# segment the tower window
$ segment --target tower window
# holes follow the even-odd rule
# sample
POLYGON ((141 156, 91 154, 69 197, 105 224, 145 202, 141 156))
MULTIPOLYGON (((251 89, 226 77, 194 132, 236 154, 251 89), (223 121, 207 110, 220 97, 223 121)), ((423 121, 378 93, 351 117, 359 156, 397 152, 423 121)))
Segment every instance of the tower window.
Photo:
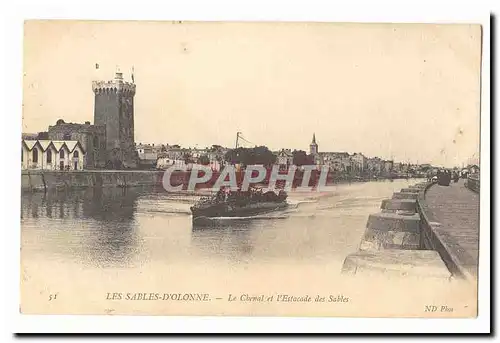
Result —
POLYGON ((47 163, 52 163, 52 152, 49 148, 49 150, 47 150, 47 163))
POLYGON ((64 150, 60 150, 59 154, 61 159, 64 159, 65 155, 64 150))
POLYGON ((74 158, 78 158, 79 156, 79 152, 78 151, 74 151, 73 156, 74 158))

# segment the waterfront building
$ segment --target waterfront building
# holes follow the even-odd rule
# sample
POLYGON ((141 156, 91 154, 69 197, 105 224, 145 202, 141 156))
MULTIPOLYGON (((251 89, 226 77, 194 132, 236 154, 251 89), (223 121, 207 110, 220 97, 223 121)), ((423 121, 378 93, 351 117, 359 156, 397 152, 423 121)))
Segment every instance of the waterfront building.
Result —
POLYGON ((293 164, 293 154, 291 150, 289 149, 281 149, 280 151, 275 154, 277 158, 275 163, 278 165, 281 170, 287 170, 289 166, 293 164))
POLYGON ((196 163, 201 163, 200 158, 202 158, 204 155, 207 159, 208 157, 209 148, 201 149, 197 148, 193 148, 188 150, 192 160, 196 163))
POLYGON ((324 153, 320 153, 320 162, 319 164, 326 166, 332 171, 339 170, 340 166, 340 162, 333 153, 322 152, 324 153))
POLYGON ((38 140, 22 140, 21 161, 21 169, 58 170, 81 170, 85 169, 85 157, 86 153, 83 147, 79 141, 38 140))
POLYGON ((147 145, 140 144, 136 146, 137 155, 139 159, 157 159, 158 155, 157 151, 154 147, 154 145, 146 144, 147 145))
POLYGON ((63 119, 59 119, 54 126, 48 126, 48 139, 55 141, 78 141, 86 152, 85 157, 85 165, 88 169, 105 167, 106 161, 106 130, 104 126, 93 125, 88 121, 83 124, 73 123, 65 123, 63 119))
POLYGON ((367 168, 367 158, 361 153, 355 153, 351 156, 352 166, 353 170, 359 173, 363 173, 367 168))
POLYGON ((321 157, 321 165, 328 166, 331 171, 339 172, 343 172, 343 173, 351 171, 351 160, 349 154, 345 152, 320 152, 319 154, 321 157))
POLYGON ((383 162, 383 172, 387 174, 389 174, 393 171, 393 167, 394 163, 392 160, 386 160, 384 161, 383 162))
POLYGON ((171 158, 167 156, 159 156, 157 160, 156 168, 161 169, 166 169, 174 166, 179 168, 183 168, 187 165, 185 159, 171 158))
POLYGON ((352 161, 350 156, 349 153, 345 152, 340 152, 342 153, 337 153, 338 159, 340 159, 341 170, 344 172, 349 173, 351 173, 353 170, 352 161))
POLYGON ((220 146, 221 145, 212 145, 210 149, 209 149, 207 153, 210 163, 211 168, 215 171, 219 171, 227 164, 225 160, 225 155, 229 150, 228 148, 220 146))
POLYGON ((383 171, 383 166, 384 164, 382 160, 378 157, 374 157, 372 158, 368 158, 367 161, 367 168, 370 173, 374 175, 380 175, 383 171))
POLYGON ((407 163, 400 162, 399 164, 398 162, 398 172, 405 173, 409 172, 410 168, 409 164, 407 163))
POLYGON ((168 147, 164 155, 166 156, 163 156, 173 160, 183 160, 188 150, 189 149, 184 149, 179 146, 176 145, 168 147))
POLYGON ((164 169, 173 166, 190 169, 195 164, 203 164, 215 171, 220 171, 225 164, 224 157, 226 153, 229 149, 216 145, 212 145, 211 147, 201 148, 183 148, 178 145, 168 145, 168 144, 161 149, 161 153, 158 153, 157 168, 164 169))
POLYGON ((146 144, 139 144, 135 146, 137 154, 137 167, 140 169, 148 169, 155 168, 157 163, 158 155, 157 150, 154 145, 146 144))

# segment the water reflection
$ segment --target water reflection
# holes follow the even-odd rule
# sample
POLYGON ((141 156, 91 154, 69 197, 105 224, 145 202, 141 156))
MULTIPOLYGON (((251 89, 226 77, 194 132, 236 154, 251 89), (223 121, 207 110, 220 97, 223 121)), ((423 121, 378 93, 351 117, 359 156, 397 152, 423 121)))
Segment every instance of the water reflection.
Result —
POLYGON ((112 188, 101 190, 97 189, 75 192, 62 192, 26 194, 22 196, 21 207, 21 217, 23 229, 23 248, 27 250, 49 250, 54 258, 76 259, 84 263, 96 264, 102 266, 114 265, 119 266, 129 265, 139 249, 140 243, 135 217, 137 206, 137 199, 140 193, 136 190, 112 188))

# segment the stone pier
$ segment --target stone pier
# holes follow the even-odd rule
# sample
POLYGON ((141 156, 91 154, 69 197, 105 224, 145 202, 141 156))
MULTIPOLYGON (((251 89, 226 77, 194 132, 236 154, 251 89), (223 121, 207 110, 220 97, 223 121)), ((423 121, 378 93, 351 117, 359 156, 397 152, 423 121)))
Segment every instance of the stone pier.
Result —
POLYGON ((382 203, 381 207, 383 210, 390 211, 394 210, 398 211, 408 211, 414 213, 416 212, 416 200, 414 199, 387 199, 382 201, 382 203))
POLYGON ((393 199, 412 199, 416 200, 418 196, 418 193, 410 192, 406 192, 400 191, 402 192, 397 192, 393 194, 393 199))
POLYGON ((399 192, 394 193, 392 199, 383 200, 381 206, 381 212, 370 215, 358 251, 350 255, 345 259, 342 272, 346 274, 369 274, 378 273, 390 276, 435 278, 442 279, 450 279, 452 274, 437 251, 428 248, 424 243, 421 227, 422 222, 421 215, 418 210, 418 197, 430 186, 426 183, 420 183, 403 189, 399 192))
POLYGON ((349 274, 379 273, 392 275, 447 279, 454 277, 473 283, 477 282, 479 247, 479 217, 480 213, 479 192, 479 181, 470 186, 470 178, 443 186, 432 183, 421 183, 404 188, 399 192, 394 193, 392 199, 382 200, 381 212, 369 216, 365 232, 357 252, 350 255, 344 261, 343 272, 349 274))

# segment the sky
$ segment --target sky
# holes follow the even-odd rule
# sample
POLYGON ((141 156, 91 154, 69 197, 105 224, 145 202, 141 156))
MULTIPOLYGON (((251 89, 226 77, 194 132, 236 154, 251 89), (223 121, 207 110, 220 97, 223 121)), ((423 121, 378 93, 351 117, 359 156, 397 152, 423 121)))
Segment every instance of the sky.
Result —
POLYGON ((320 151, 360 152, 369 157, 451 166, 460 165, 479 153, 481 28, 477 25, 303 23, 160 22, 48 21, 26 21, 24 35, 23 132, 32 133, 46 130, 60 118, 68 122, 93 122, 94 95, 91 86, 93 80, 111 80, 118 68, 129 82, 133 65, 137 90, 135 98, 135 139, 137 143, 178 144, 184 147, 203 147, 215 144, 234 147, 237 132, 256 145, 265 145, 274 151, 283 148, 308 150, 314 132, 320 151))

